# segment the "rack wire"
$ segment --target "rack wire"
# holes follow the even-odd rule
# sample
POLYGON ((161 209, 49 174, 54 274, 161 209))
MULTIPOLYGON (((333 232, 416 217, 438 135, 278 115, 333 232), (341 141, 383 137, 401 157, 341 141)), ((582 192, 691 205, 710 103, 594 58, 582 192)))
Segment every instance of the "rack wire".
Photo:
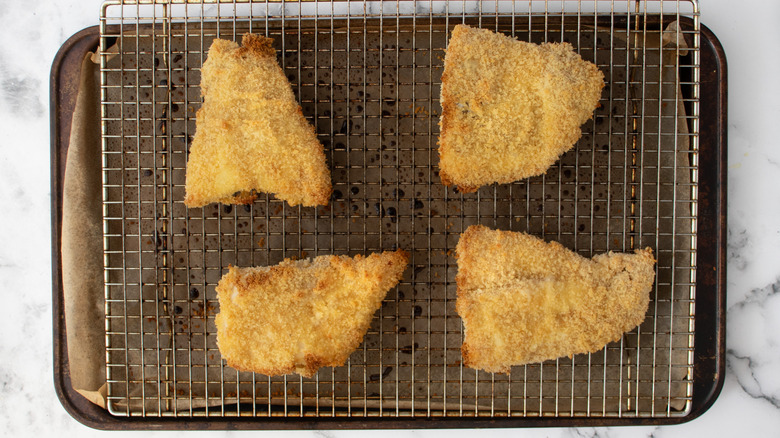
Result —
POLYGON ((691 405, 695 309, 699 72, 699 15, 697 2, 603 1, 381 2, 130 1, 107 1, 101 9, 100 28, 108 410, 116 416, 449 417, 672 417, 685 415, 691 405), (494 375, 465 368, 461 362, 462 324, 455 310, 455 246, 462 230, 477 223, 553 239, 585 256, 650 246, 658 259, 656 281, 645 323, 602 351, 513 368, 510 375, 494 375), (538 43, 566 41, 603 71, 607 84, 593 119, 582 126, 583 136, 545 175, 464 194, 441 185, 436 171, 440 81, 448 33, 458 23, 468 23, 538 43), (189 210, 183 204, 186 159, 200 103, 200 69, 214 37, 237 40, 247 31, 272 36, 280 62, 306 115, 324 145, 335 188, 329 207, 291 207, 267 194, 248 206, 211 205, 189 210), (287 257, 312 257, 325 254, 362 254, 399 247, 411 253, 411 264, 399 286, 389 292, 361 346, 343 367, 321 369, 314 378, 266 376, 229 369, 219 357, 214 318, 219 309, 214 288, 227 266, 272 265, 287 257))

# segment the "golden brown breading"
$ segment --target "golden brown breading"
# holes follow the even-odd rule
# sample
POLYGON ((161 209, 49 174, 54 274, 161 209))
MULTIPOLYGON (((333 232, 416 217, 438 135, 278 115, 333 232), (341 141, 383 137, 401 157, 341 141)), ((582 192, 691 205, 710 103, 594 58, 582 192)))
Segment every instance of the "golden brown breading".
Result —
POLYGON ((331 191, 330 175, 321 143, 317 139, 314 128, 306 121, 294 96, 288 81, 277 62, 271 39, 262 36, 245 34, 240 48, 235 42, 217 39, 213 41, 201 71, 201 91, 205 100, 196 117, 196 132, 192 143, 186 171, 186 194, 184 202, 189 207, 200 207, 212 202, 231 203, 251 203, 256 197, 255 191, 269 192, 293 205, 301 204, 305 206, 327 205, 331 191))
POLYGON ((380 306, 387 292, 399 282, 408 263, 408 254, 402 250, 392 252, 375 253, 368 256, 322 256, 311 259, 295 261, 288 259, 277 265, 268 267, 242 268, 231 267, 216 286, 221 310, 216 319, 218 348, 228 365, 241 371, 253 371, 271 376, 296 373, 309 378, 322 366, 341 366, 362 341, 375 312, 380 306))
POLYGON ((581 135, 580 126, 589 119, 597 106, 604 83, 602 74, 595 65, 580 58, 568 43, 547 43, 540 45, 520 41, 499 33, 458 24, 453 30, 445 56, 441 90, 442 115, 440 122, 441 133, 439 138, 440 174, 443 185, 457 185, 462 192, 473 192, 483 185, 494 183, 507 183, 544 173, 563 153, 571 148, 581 135))
POLYGON ((465 366, 490 372, 508 373, 511 366, 537 362, 601 349, 608 343, 620 339, 623 333, 634 328, 644 320, 654 279, 654 260, 651 249, 637 250, 636 254, 614 253, 599 254, 590 259, 584 258, 555 242, 548 243, 524 233, 495 230, 482 226, 471 226, 462 235, 457 245, 458 268, 456 308, 464 323, 465 335, 462 351, 465 366))

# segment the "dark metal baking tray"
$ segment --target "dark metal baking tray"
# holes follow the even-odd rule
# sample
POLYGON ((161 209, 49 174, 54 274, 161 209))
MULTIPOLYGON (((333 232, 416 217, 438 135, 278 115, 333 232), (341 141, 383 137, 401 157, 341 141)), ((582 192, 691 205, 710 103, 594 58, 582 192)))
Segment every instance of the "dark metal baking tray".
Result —
POLYGON ((66 340, 65 317, 62 300, 62 267, 60 255, 63 183, 71 119, 77 91, 80 65, 85 53, 97 48, 100 30, 96 27, 88 28, 74 35, 61 48, 54 61, 51 74, 52 273, 53 278, 54 368, 55 388, 64 408, 76 419, 89 426, 102 429, 213 429, 410 428, 580 426, 596 426, 682 423, 697 417, 711 406, 721 389, 724 377, 725 328, 726 168, 726 62, 723 50, 714 34, 702 25, 701 29, 699 166, 698 233, 696 292, 696 308, 693 391, 690 409, 685 416, 666 418, 633 418, 575 417, 541 418, 537 417, 473 418, 430 417, 400 418, 228 418, 144 418, 115 416, 87 401, 70 386, 66 340))

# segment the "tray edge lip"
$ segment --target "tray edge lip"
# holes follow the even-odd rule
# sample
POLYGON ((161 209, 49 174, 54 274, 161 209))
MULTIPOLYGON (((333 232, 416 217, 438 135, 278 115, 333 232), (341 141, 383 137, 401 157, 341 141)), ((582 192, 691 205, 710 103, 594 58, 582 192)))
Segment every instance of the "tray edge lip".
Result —
POLYGON ((712 46, 712 50, 715 57, 714 62, 717 66, 718 94, 714 99, 718 104, 717 121, 717 128, 718 142, 716 151, 718 156, 716 172, 719 180, 719 188, 713 191, 716 201, 718 216, 716 229, 717 249, 716 268, 717 316, 717 328, 718 332, 714 337, 716 342, 717 354, 713 359, 717 361, 714 379, 709 386, 709 391, 702 395, 702 399, 698 400, 694 392, 693 400, 698 401, 698 405, 694 407, 674 425, 689 422, 700 417, 711 408, 721 394, 725 382, 726 322, 727 269, 725 253, 727 244, 727 151, 728 89, 727 85, 728 77, 727 59, 724 48, 713 31, 705 25, 700 23, 701 36, 712 46))
POLYGON ((61 180, 63 176, 60 172, 61 164, 67 160, 60 153, 61 147, 60 136, 62 127, 60 121, 60 97, 61 87, 59 77, 66 59, 74 56, 83 57, 87 52, 80 52, 81 45, 87 44, 93 48, 93 42, 99 41, 99 26, 95 25, 85 28, 71 35, 59 48, 52 62, 49 79, 50 127, 51 224, 52 290, 52 320, 53 339, 52 348, 54 389, 58 399, 65 410, 70 416, 85 426, 97 429, 105 429, 102 424, 96 417, 98 407, 93 405, 74 389, 70 383, 69 367, 67 361, 67 345, 62 298, 62 266, 60 254, 61 244, 61 200, 60 192, 63 187, 61 180))

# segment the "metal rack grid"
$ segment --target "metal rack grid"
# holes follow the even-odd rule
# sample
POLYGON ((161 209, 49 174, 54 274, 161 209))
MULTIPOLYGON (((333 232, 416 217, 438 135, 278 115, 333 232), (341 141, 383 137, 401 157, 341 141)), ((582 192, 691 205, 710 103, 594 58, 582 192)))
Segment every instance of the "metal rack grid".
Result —
POLYGON ((101 10, 101 100, 102 110, 108 410, 117 416, 468 417, 669 417, 686 415, 691 401, 696 260, 699 22, 696 2, 596 1, 396 2, 226 2, 108 1, 101 10), (462 324, 454 309, 456 263, 452 253, 461 231, 473 223, 532 233, 585 255, 651 246, 659 262, 646 322, 600 352, 514 368, 509 376, 477 372, 461 366, 462 324), (593 119, 582 126, 583 138, 544 175, 466 195, 440 185, 437 173, 438 96, 448 31, 461 22, 496 30, 533 42, 566 41, 604 72, 607 85, 593 119), (261 196, 253 205, 186 209, 182 203, 187 154, 200 102, 199 71, 214 37, 238 40, 245 31, 273 36, 278 56, 307 117, 315 126, 332 172, 334 191, 329 207, 292 208, 270 196, 261 196), (214 288, 228 265, 269 265, 288 257, 365 253, 399 247, 411 252, 411 264, 399 286, 388 294, 363 342, 344 367, 322 369, 312 380, 291 376, 272 378, 225 367, 217 349, 214 316, 219 311, 214 288))

